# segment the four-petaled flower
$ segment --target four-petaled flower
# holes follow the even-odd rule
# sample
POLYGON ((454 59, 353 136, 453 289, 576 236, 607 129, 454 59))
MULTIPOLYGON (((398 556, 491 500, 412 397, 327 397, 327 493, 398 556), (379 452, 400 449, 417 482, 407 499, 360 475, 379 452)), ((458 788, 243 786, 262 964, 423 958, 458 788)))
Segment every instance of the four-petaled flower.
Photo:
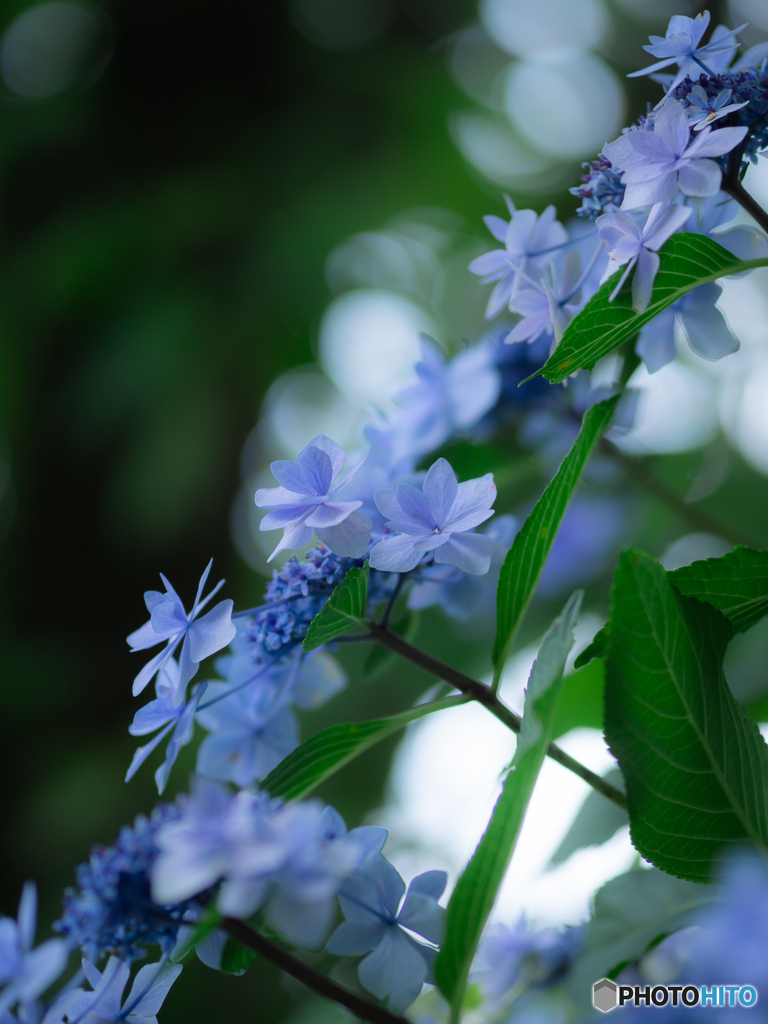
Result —
POLYGON ((133 684, 133 695, 138 695, 172 656, 183 639, 176 687, 171 697, 171 703, 174 708, 183 703, 187 685, 196 673, 202 660, 227 646, 237 633, 231 618, 234 603, 229 599, 220 602, 204 616, 197 618, 198 614, 223 585, 223 580, 201 601, 201 595, 212 566, 211 559, 201 578, 192 609, 188 616, 176 592, 164 575, 160 574, 166 589, 165 594, 154 591, 145 592, 145 602, 151 616, 150 620, 127 637, 132 652, 148 649, 167 639, 167 646, 138 673, 133 684))
POLYGON ((640 313, 646 309, 651 297, 653 285, 661 261, 657 251, 669 238, 685 224, 693 212, 691 207, 657 202, 652 208, 642 228, 633 214, 614 209, 597 218, 596 223, 600 237, 608 247, 611 262, 604 275, 606 280, 619 267, 626 264, 626 269, 619 279, 610 296, 611 302, 619 292, 632 268, 636 266, 632 287, 633 308, 640 313))
POLYGON ((552 254, 568 242, 568 235, 565 229, 556 219, 556 211, 554 206, 549 205, 539 217, 533 210, 517 210, 509 198, 505 196, 511 216, 509 224, 497 216, 484 217, 485 222, 494 237, 505 245, 504 249, 493 250, 473 260, 468 267, 471 272, 483 277, 483 283, 498 282, 490 297, 486 313, 486 319, 491 319, 507 305, 520 287, 520 280, 537 280, 541 272, 552 259, 552 254))
POLYGON ((659 71, 675 63, 679 64, 679 71, 669 87, 669 92, 687 77, 697 79, 701 71, 712 74, 712 70, 706 64, 707 59, 734 51, 734 36, 746 27, 746 23, 731 31, 718 32, 707 45, 700 48, 699 44, 709 24, 710 14, 706 11, 693 18, 682 16, 673 16, 670 20, 665 37, 649 36, 651 44, 642 48, 661 60, 647 67, 632 73, 627 77, 636 77, 659 71))
POLYGON ((329 952, 344 956, 366 955, 358 966, 358 976, 362 985, 379 999, 387 999, 390 1012, 401 1013, 416 998, 430 975, 437 951, 433 946, 418 942, 404 930, 415 932, 434 944, 441 942, 445 911, 437 902, 446 887, 447 875, 442 871, 428 871, 413 879, 401 907, 405 885, 397 870, 379 854, 374 854, 344 885, 338 896, 346 920, 334 932, 326 946, 329 952))
POLYGON ((130 976, 130 965, 111 956, 102 974, 87 958, 82 960, 82 970, 93 991, 77 988, 65 992, 53 1005, 45 1018, 45 1024, 60 1024, 65 1021, 75 1024, 109 1024, 114 1021, 129 1024, 157 1024, 157 1015, 171 987, 182 971, 182 965, 158 963, 145 965, 138 971, 127 999, 123 1002, 123 993, 130 976))
POLYGON ((332 483, 344 466, 345 456, 340 446, 321 433, 313 438, 300 452, 295 462, 281 460, 271 463, 271 469, 280 486, 273 488, 260 488, 255 495, 255 502, 258 507, 270 510, 260 523, 260 531, 284 529, 283 537, 267 561, 272 560, 282 549, 306 547, 315 535, 337 555, 358 558, 364 557, 370 538, 371 521, 358 511, 363 501, 334 501, 334 495, 347 484, 362 466, 362 462, 333 488, 332 483))
POLYGON ((17 921, 6 917, 0 918, 0 1018, 17 1003, 22 1007, 24 1020, 38 1019, 36 1000, 64 970, 68 956, 67 942, 62 939, 49 939, 33 950, 37 912, 37 890, 33 882, 26 882, 23 888, 19 906, 17 921))
POLYGON ((723 89, 711 100, 702 86, 698 84, 693 86, 690 92, 686 97, 690 105, 686 110, 690 126, 694 126, 694 131, 700 131, 713 122, 747 105, 749 101, 744 101, 740 103, 728 103, 732 95, 732 89, 723 89))
POLYGON ((563 262, 562 274, 558 274, 554 263, 549 264, 550 280, 543 279, 538 287, 522 289, 510 300, 509 308, 523 317, 503 340, 510 344, 523 340, 531 344, 544 334, 552 334, 558 342, 576 311, 582 282, 580 253, 571 250, 563 262))
POLYGON ((400 536, 386 537, 371 548, 370 567, 388 572, 407 572, 414 568, 428 551, 434 551, 434 560, 439 563, 454 565, 465 572, 483 576, 488 570, 495 543, 491 537, 466 532, 481 524, 495 513, 491 508, 496 495, 493 473, 459 484, 451 466, 443 457, 432 465, 424 480, 423 491, 409 484, 401 484, 395 489, 383 489, 375 492, 376 505, 387 520, 386 528, 399 532, 400 536))
POLYGON ((621 209, 633 209, 675 199, 678 190, 689 196, 704 197, 715 194, 721 186, 721 169, 713 159, 729 152, 745 138, 748 127, 704 129, 692 140, 685 110, 677 100, 667 99, 655 115, 653 130, 633 130, 603 148, 612 165, 623 172, 621 180, 627 186, 621 209))

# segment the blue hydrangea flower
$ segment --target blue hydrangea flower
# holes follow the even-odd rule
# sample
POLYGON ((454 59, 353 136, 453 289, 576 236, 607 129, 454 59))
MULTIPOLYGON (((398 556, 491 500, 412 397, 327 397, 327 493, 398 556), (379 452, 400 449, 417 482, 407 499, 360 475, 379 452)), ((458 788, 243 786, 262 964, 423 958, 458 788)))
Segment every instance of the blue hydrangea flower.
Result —
POLYGON ((197 905, 184 900, 157 904, 151 897, 149 873, 158 854, 156 839, 159 829, 179 816, 176 805, 165 804, 158 806, 149 818, 139 814, 132 827, 123 827, 115 845, 107 848, 95 847, 88 862, 78 866, 76 874, 79 889, 70 888, 65 891, 63 916, 54 927, 82 950, 89 960, 96 962, 105 954, 111 953, 128 962, 146 956, 146 945, 158 944, 165 953, 173 947, 181 923, 187 913, 197 905))
POLYGON ((399 536, 390 536, 374 545, 369 556, 371 567, 388 572, 406 572, 414 569, 427 552, 433 552, 436 563, 453 565, 465 572, 482 575, 488 571, 494 546, 492 538, 468 532, 492 516, 496 490, 492 474, 459 484, 453 470, 447 461, 441 458, 428 470, 422 490, 407 484, 400 485, 395 489, 385 489, 375 492, 376 505, 388 520, 386 528, 399 532, 399 536))
POLYGON ((150 648, 165 640, 167 646, 141 670, 134 681, 133 694, 138 696, 174 653, 179 644, 183 641, 180 659, 180 670, 171 701, 174 708, 183 704, 187 685, 196 673, 202 660, 227 646, 235 635, 235 627, 231 620, 233 605, 231 600, 221 601, 209 612, 198 618, 200 612, 222 585, 222 581, 201 601, 202 593, 212 566, 211 559, 201 578, 191 612, 187 615, 181 600, 168 580, 161 573, 161 578, 166 589, 165 594, 153 591, 145 592, 145 602, 151 616, 150 621, 127 637, 132 652, 150 648))
POLYGON ((137 974, 127 998, 123 1002, 123 994, 130 975, 130 966, 111 956, 102 974, 87 958, 82 961, 82 970, 93 991, 87 991, 80 987, 66 992, 51 1008, 45 1018, 45 1024, 62 1024, 65 1020, 71 1024, 105 1024, 122 1021, 128 1024, 156 1024, 156 1017, 170 989, 182 971, 181 964, 167 964, 162 961, 142 967, 137 974))
POLYGON ((549 282, 545 276, 537 286, 519 290, 509 303, 509 309, 521 315, 521 320, 505 338, 506 343, 525 341, 532 344, 544 335, 559 341, 581 302, 581 292, 582 278, 580 253, 572 251, 565 256, 560 273, 552 261, 549 265, 549 282))
POLYGON ((693 210, 689 207, 657 202, 651 209, 642 228, 635 215, 619 210, 609 211, 598 218, 596 223, 600 237, 609 249, 610 262, 603 279, 607 279, 620 267, 626 265, 624 273, 620 275, 610 297, 611 301, 616 297, 632 269, 636 266, 632 287, 633 308, 640 313, 646 309, 651 297, 654 281, 660 265, 658 251, 667 240, 689 220, 693 210))
POLYGON ((462 621, 483 619, 492 623, 495 615, 496 589, 501 566, 510 548, 518 528, 517 520, 511 515, 502 515, 493 520, 483 531, 483 535, 493 538, 495 546, 491 558, 489 573, 481 577, 467 574, 451 565, 425 565, 414 575, 407 603, 411 610, 420 610, 437 605, 441 606, 447 615, 462 621))
POLYGON ((676 99, 667 99, 655 115, 653 130, 632 130, 603 148, 603 152, 614 168, 622 171, 622 181, 626 187, 621 209, 634 209, 674 199, 680 189, 686 195, 703 197, 715 194, 720 189, 721 169, 713 159, 729 152, 745 138, 747 127, 706 129, 691 139, 688 119, 682 105, 676 99))
POLYGON ((400 1013, 412 1003, 429 977, 437 952, 435 945, 441 942, 445 911, 437 903, 445 888, 447 877, 444 871, 427 871, 412 880, 404 902, 405 884, 396 870, 380 853, 370 857, 362 867, 344 883, 338 898, 346 919, 334 932, 326 946, 329 952, 342 956, 365 956, 358 968, 358 976, 362 985, 378 999, 386 999, 390 1012, 400 1013), (415 940, 408 932, 415 932, 434 945, 426 945, 415 940))
POLYGON ((147 758, 169 733, 171 734, 164 761, 156 771, 155 778, 159 794, 163 793, 171 769, 181 748, 192 739, 195 713, 208 684, 202 683, 196 687, 186 705, 173 706, 173 696, 178 691, 179 665, 171 656, 158 672, 156 683, 156 698, 137 711, 129 730, 130 734, 136 736, 146 735, 158 729, 159 733, 147 744, 137 749, 125 777, 126 783, 132 778, 147 758))
POLYGON ((710 20, 709 11, 692 18, 684 16, 673 16, 670 20, 665 37, 650 36, 651 45, 646 45, 642 48, 661 60, 627 76, 636 77, 659 71, 675 63, 679 64, 679 71, 671 84, 672 89, 686 77, 698 76, 700 70, 711 73, 706 63, 710 58, 734 52, 734 36, 746 27, 746 23, 733 30, 722 32, 707 45, 699 46, 710 20))
POLYGON ((213 683, 209 685, 206 704, 212 701, 211 705, 198 713, 198 722, 211 733, 202 743, 198 753, 197 772, 208 778, 233 782, 242 788, 262 779, 298 745, 298 723, 289 706, 290 690, 274 683, 257 680, 252 685, 232 691, 232 687, 225 683, 213 683))
POLYGON ((462 351, 448 362, 431 339, 421 336, 421 360, 414 365, 419 382, 402 390, 395 398, 400 407, 387 423, 387 431, 393 439, 395 460, 409 459, 415 461, 438 448, 457 432, 470 428, 492 407, 498 398, 501 382, 491 349, 482 343, 462 351))
POLYGON ((34 883, 28 881, 23 888, 16 920, 6 917, 0 918, 0 1015, 10 1011, 15 1005, 19 1005, 23 1020, 36 1020, 39 1016, 36 1004, 39 997, 62 973, 66 965, 69 951, 66 942, 61 939, 49 939, 34 949, 37 912, 37 890, 34 883))
POLYGON ((649 373, 654 373, 673 360, 676 354, 675 325, 679 327, 692 350, 705 359, 716 360, 739 349, 739 341, 732 333, 722 312, 715 305, 722 292, 721 285, 710 283, 695 288, 654 318, 652 322, 641 329, 635 351, 643 360, 649 373))
POLYGON ((273 488, 260 488, 255 495, 255 502, 258 507, 270 510, 260 523, 260 531, 284 529, 283 537, 268 561, 287 548, 300 548, 309 544, 314 535, 338 555, 356 558, 363 557, 369 544, 371 525, 370 520, 359 512, 362 501, 340 501, 334 497, 359 469, 359 465, 334 487, 333 483, 343 467, 346 459, 343 450, 325 435, 317 435, 300 452, 295 462, 281 460, 271 463, 272 471, 280 486, 273 488))
POLYGON ((517 210, 509 197, 505 197, 511 217, 509 224, 496 216, 484 217, 487 226, 496 239, 502 242, 506 248, 493 250, 473 260, 469 266, 471 272, 484 278, 482 283, 497 282, 490 298, 486 312, 486 319, 491 319, 507 306, 524 280, 538 280, 542 271, 551 260, 553 252, 568 243, 568 235, 565 229, 556 219, 556 207, 549 205, 539 217, 533 210, 517 210))
POLYGON ((513 928, 502 925, 494 926, 483 939, 478 950, 477 962, 478 966, 473 976, 492 1004, 498 1004, 515 986, 525 989, 546 987, 560 980, 579 952, 583 941, 584 927, 567 927, 562 930, 551 928, 531 929, 523 916, 513 928))
POLYGON ((173 902, 188 899, 221 881, 217 906, 223 914, 246 918, 263 906, 267 921, 295 943, 310 949, 320 944, 332 922, 335 895, 340 885, 373 851, 380 849, 386 837, 386 830, 370 827, 346 831, 337 815, 314 801, 288 803, 243 790, 234 795, 217 783, 197 777, 190 796, 181 802, 181 815, 158 832, 159 855, 152 868, 152 892, 156 901, 173 902))
POLYGON ((746 100, 739 103, 729 103, 733 92, 729 89, 721 89, 711 100, 702 86, 697 84, 693 86, 687 98, 690 105, 686 111, 690 125, 696 131, 701 131, 709 124, 726 116, 748 104, 746 100))

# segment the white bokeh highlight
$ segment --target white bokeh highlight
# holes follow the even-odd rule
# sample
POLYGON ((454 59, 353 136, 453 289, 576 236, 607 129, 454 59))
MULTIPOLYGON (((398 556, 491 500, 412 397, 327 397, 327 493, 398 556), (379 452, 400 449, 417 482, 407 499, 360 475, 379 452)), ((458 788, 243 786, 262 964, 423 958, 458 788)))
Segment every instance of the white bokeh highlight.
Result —
POLYGON ((607 64, 595 55, 587 53, 577 53, 565 60, 523 60, 510 65, 504 88, 505 109, 513 127, 525 141, 544 154, 560 159, 577 158, 594 155, 607 142, 619 134, 624 118, 623 90, 617 76, 607 64))
MULTIPOLYGON (((385 853, 406 878, 433 867, 448 871, 451 889, 483 833, 501 789, 502 774, 514 755, 515 737, 500 722, 477 704, 469 704, 431 716, 411 727, 396 756, 391 778, 389 803, 372 819, 391 830, 385 853)), ((540 924, 576 923, 588 917, 591 895, 603 882, 627 869, 637 857, 624 828, 605 845, 579 851, 553 871, 546 871, 547 862, 560 843, 589 790, 588 784, 547 758, 539 776, 512 862, 499 894, 492 919, 512 923, 523 913, 540 924)), ((601 775, 615 764, 599 731, 579 728, 558 741, 567 752, 601 775)), ((502 697, 515 710, 522 710, 523 689, 537 650, 529 647, 511 660, 502 683, 502 697)), ((591 620, 588 634, 598 625, 591 620)))
POLYGON ((514 56, 526 57, 532 54, 567 54, 576 50, 588 49, 599 43, 607 28, 607 12, 603 0, 538 0, 534 3, 529 0, 481 0, 479 11, 481 22, 492 39, 503 49, 514 56))
POLYGON ((362 407, 373 405, 385 408, 390 406, 393 395, 405 384, 413 380, 413 365, 419 358, 419 333, 436 334, 435 325, 425 311, 401 295, 383 290, 359 289, 344 294, 332 302, 323 319, 320 334, 320 361, 328 376, 348 399, 362 407))

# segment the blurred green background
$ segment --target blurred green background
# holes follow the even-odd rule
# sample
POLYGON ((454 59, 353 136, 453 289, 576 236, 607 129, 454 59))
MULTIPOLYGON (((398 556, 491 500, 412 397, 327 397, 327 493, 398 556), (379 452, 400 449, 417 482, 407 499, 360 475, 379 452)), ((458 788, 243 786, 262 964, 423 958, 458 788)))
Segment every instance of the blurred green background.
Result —
MULTIPOLYGON (((41 937, 57 915, 61 891, 94 842, 110 843, 121 825, 156 801, 150 769, 122 783, 136 742, 126 732, 136 706, 129 687, 137 669, 124 637, 144 621, 143 590, 156 587, 162 570, 188 600, 209 557, 239 608, 259 603, 264 580, 234 552, 229 518, 240 483, 242 446, 257 421, 262 398, 276 375, 313 361, 320 319, 332 296, 323 274, 327 254, 354 232, 377 230, 404 210, 434 206, 458 214, 454 248, 476 252, 488 247, 480 217, 501 212, 500 187, 466 163, 448 132, 451 117, 476 107, 448 68, 454 39, 478 17, 474 0, 412 0, 377 7, 379 22, 346 40, 323 37, 324 4, 257 4, 236 0, 115 0, 105 4, 74 75, 50 96, 13 91, 6 80, 0 91, 0 560, 0 729, 5 772, 0 909, 14 914, 22 881, 34 877, 41 890, 41 937)), ((242 980, 226 979, 193 962, 163 1008, 163 1022, 221 1019, 268 1021, 295 1012, 297 993, 258 963, 242 980)), ((331 723, 401 710, 429 683, 414 671, 400 667, 372 685, 354 682, 362 651, 344 652, 352 684, 330 706, 303 719, 304 735, 331 723)), ((701 505, 764 540, 767 481, 729 449, 727 479, 701 505)), ((373 752, 323 790, 353 825, 381 800, 394 741, 373 752)), ((506 506, 517 509, 537 497, 546 471, 510 445, 455 451, 462 477, 506 465, 516 451, 523 469, 506 506)), ((624 8, 612 8, 614 29, 602 53, 621 75, 635 65, 647 32, 663 31, 672 7, 659 2, 644 21, 628 21, 624 8)), ((656 554, 689 528, 660 505, 636 491, 633 538, 656 554)), ((422 643, 480 673, 487 662, 485 637, 463 644, 437 612, 422 624, 422 643)), ((659 475, 683 492, 702 466, 701 450, 652 459, 659 475)), ((515 195, 517 202, 540 209, 552 200, 567 217, 577 204, 562 185, 577 180, 579 159, 565 160, 553 194, 515 195)), ((173 771, 169 796, 185 786, 194 761, 194 744, 173 771)), ((627 84, 628 121, 645 109, 646 83, 627 84)), ((528 622, 524 642, 534 637, 554 606, 543 603, 528 622)), ((3 6, 1 32, 31 5, 13 1, 3 6)), ((605 606, 608 580, 603 576, 588 589, 593 606, 605 606)), ((446 345, 458 346, 465 328, 443 319, 446 345)), ((336 0, 346 26, 353 6, 336 0)))

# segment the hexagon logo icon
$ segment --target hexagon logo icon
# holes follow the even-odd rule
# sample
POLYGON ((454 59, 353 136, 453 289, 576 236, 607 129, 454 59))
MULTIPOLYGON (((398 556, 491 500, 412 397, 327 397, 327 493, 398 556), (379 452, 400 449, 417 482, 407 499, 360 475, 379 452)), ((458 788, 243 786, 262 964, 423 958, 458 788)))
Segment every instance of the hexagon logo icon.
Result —
POLYGON ((618 1002, 618 989, 615 983, 604 977, 593 985, 593 994, 592 1001, 595 1008, 606 1013, 615 1008, 618 1002))

